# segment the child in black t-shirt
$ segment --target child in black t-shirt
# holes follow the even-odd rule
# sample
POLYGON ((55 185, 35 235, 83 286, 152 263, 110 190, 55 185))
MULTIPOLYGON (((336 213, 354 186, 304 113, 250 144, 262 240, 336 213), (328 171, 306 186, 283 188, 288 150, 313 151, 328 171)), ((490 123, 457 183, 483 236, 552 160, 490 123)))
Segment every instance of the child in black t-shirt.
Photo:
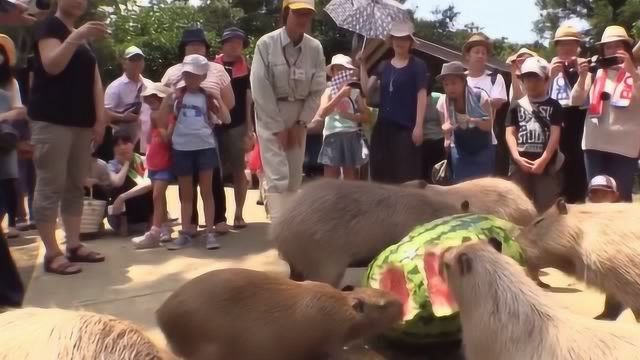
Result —
POLYGON ((537 57, 527 58, 521 69, 521 79, 524 85, 526 96, 512 104, 506 123, 506 138, 512 158, 510 177, 513 181, 519 184, 532 200, 538 211, 543 211, 549 208, 560 193, 561 185, 560 175, 558 171, 562 164, 562 155, 558 151, 558 147, 561 128, 563 121, 563 110, 558 101, 549 97, 547 93, 549 66, 544 59, 537 57))

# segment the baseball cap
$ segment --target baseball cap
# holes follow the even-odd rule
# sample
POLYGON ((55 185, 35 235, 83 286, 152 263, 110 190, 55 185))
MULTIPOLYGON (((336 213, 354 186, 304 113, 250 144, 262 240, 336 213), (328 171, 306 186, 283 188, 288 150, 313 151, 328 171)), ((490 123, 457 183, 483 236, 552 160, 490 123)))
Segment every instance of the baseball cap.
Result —
POLYGON ((592 179, 589 185, 589 191, 596 189, 606 190, 610 191, 617 192, 617 186, 616 181, 612 178, 608 176, 604 175, 598 175, 592 179))
POLYGON ((193 54, 194 55, 189 55, 184 58, 182 65, 182 72, 187 72, 192 73, 198 75, 204 75, 208 73, 209 69, 209 62, 204 56, 193 54))
POLYGON ((533 57, 527 58, 524 62, 521 67, 521 74, 523 75, 527 73, 534 73, 538 75, 543 78, 548 77, 549 71, 549 63, 541 57, 533 57))
POLYGON ((142 97, 146 97, 148 96, 155 95, 161 98, 163 98, 167 96, 167 95, 171 93, 171 89, 162 85, 161 83, 147 83, 145 89, 141 94, 142 97))
POLYGON ((284 0, 283 3, 283 8, 288 6, 291 10, 308 9, 313 10, 315 13, 315 1, 313 0, 284 0))
POLYGON ((144 57, 144 54, 141 49, 135 46, 129 46, 124 52, 124 58, 127 59, 131 58, 132 56, 139 55, 144 57))

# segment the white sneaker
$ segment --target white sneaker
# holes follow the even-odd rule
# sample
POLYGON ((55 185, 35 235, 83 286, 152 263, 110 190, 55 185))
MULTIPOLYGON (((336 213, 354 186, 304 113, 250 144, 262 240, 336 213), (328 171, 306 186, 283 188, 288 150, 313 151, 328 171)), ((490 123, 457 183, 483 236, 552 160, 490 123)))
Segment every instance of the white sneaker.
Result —
POLYGON ((205 235, 206 243, 206 249, 211 250, 219 249, 220 247, 219 243, 218 243, 214 233, 208 233, 205 235))
POLYGON ((139 250, 146 249, 157 248, 160 244, 160 236, 153 232, 149 231, 142 236, 139 236, 132 239, 132 243, 134 244, 135 248, 139 250))
POLYGON ((169 250, 178 250, 182 249, 191 245, 192 241, 192 236, 186 232, 180 231, 179 234, 178 238, 174 240, 169 244, 165 247, 169 250))
POLYGON ((160 242, 163 243, 171 242, 172 240, 172 238, 173 228, 169 226, 164 226, 161 228, 160 235, 160 242))

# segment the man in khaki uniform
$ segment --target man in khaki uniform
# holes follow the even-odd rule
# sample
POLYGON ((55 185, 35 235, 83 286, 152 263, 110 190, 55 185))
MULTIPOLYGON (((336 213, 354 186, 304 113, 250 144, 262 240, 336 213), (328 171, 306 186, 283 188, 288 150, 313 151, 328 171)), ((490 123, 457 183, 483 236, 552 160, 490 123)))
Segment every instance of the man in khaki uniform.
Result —
POLYGON ((326 81, 325 59, 322 47, 319 41, 305 34, 310 27, 315 11, 314 0, 284 0, 282 13, 283 27, 263 36, 257 43, 252 66, 251 83, 256 115, 256 127, 265 177, 266 204, 272 220, 277 216, 281 201, 280 194, 297 191, 301 186, 307 124, 312 120, 319 106, 320 98, 327 86, 326 81))

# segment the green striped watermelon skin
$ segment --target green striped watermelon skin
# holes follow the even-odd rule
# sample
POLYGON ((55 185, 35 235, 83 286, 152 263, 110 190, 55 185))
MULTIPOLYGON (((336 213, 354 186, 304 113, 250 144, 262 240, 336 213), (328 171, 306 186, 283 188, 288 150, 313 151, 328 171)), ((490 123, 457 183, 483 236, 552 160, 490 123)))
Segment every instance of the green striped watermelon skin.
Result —
POLYGON ((380 282, 386 270, 392 267, 402 269, 409 292, 409 311, 400 329, 388 334, 393 340, 413 344, 421 344, 456 340, 460 338, 461 326, 458 313, 442 317, 436 317, 433 313, 428 293, 423 259, 427 248, 436 246, 441 248, 462 245, 463 239, 468 238, 472 241, 485 240, 491 237, 499 239, 503 243, 502 252, 521 264, 525 264, 521 250, 514 239, 519 230, 519 226, 490 215, 462 214, 440 219, 417 227, 408 235, 398 243, 389 247, 379 254, 369 266, 364 279, 364 287, 380 288, 380 282))

